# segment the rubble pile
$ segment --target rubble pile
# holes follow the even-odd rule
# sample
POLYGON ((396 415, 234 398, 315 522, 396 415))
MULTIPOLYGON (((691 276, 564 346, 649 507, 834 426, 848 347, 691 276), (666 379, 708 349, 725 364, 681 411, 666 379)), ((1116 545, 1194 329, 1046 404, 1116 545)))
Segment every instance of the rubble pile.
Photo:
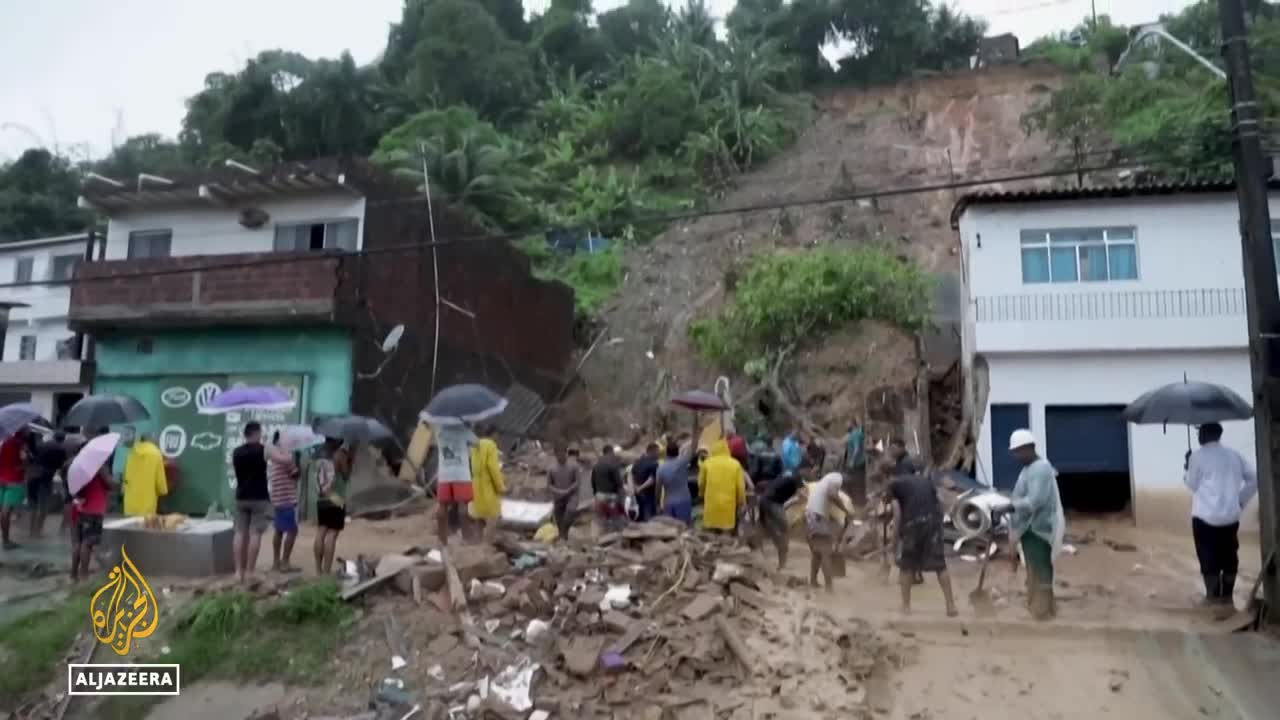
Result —
POLYGON ((372 690, 365 718, 399 718, 416 709, 427 720, 486 717, 507 720, 545 720, 551 717, 705 720, 800 712, 807 717, 871 717, 867 681, 899 658, 867 625, 851 626, 814 607, 764 568, 764 556, 720 538, 700 534, 659 519, 595 539, 547 545, 502 537, 491 545, 451 547, 447 557, 418 549, 379 560, 379 575, 360 584, 396 590, 343 595, 371 600, 367 622, 384 624, 386 647, 368 631, 359 653, 375 660, 366 676, 372 690))

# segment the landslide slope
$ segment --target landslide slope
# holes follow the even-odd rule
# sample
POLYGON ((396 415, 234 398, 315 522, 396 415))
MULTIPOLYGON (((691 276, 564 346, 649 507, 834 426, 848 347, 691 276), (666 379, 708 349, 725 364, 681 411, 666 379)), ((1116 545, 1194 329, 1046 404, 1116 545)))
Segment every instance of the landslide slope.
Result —
MULTIPOLYGON (((582 367, 581 381, 556 415, 556 434, 579 436, 604 433, 617 437, 639 428, 655 430, 670 422, 665 403, 671 391, 696 387, 709 389, 717 375, 729 374, 739 391, 746 386, 738 368, 714 368, 699 357, 688 338, 689 322, 713 313, 724 301, 726 284, 753 254, 784 248, 794 250, 881 240, 930 271, 948 277, 951 297, 941 303, 958 305, 959 242, 949 223, 949 214, 962 189, 883 198, 711 216, 676 224, 650 243, 627 253, 626 278, 618 296, 602 314, 608 331, 582 367)), ((1059 71, 1043 64, 1022 64, 914 78, 887 87, 835 91, 816 98, 814 123, 792 147, 761 169, 741 178, 716 206, 732 208, 999 176, 1049 169, 1058 163, 1045 138, 1025 135, 1019 119, 1061 81, 1059 71)), ((914 340, 895 330, 867 323, 831 336, 817 337, 798 352, 786 384, 815 423, 836 431, 854 414, 864 417, 869 404, 893 405, 892 390, 912 387, 919 364, 914 340)))

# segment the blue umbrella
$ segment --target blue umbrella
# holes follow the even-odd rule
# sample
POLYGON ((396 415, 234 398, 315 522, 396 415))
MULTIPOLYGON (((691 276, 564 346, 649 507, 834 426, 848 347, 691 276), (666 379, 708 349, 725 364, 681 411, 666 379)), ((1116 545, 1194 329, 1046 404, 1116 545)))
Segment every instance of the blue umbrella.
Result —
POLYGON ((34 421, 43 420, 43 424, 51 424, 42 418, 39 410, 29 403, 15 403, 0 407, 0 437, 8 438, 26 427, 34 421))
POLYGON ((296 401, 292 399, 287 391, 277 387, 239 387, 230 389, 218 394, 206 405, 199 408, 199 413, 205 415, 217 415, 235 411, 248 410, 292 410, 296 405, 296 401))

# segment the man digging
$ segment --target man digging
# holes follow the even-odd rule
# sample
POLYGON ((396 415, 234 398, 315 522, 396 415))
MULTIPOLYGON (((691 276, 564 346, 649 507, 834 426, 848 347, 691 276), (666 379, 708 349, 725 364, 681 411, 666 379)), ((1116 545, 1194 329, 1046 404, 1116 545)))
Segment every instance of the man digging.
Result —
POLYGON ((931 479, 926 475, 916 472, 893 477, 887 489, 888 495, 892 500, 893 518, 898 537, 896 557, 899 573, 902 612, 909 615, 911 608, 911 592, 916 579, 925 572, 936 573, 945 600, 947 617, 954 617, 958 615, 945 559, 945 542, 943 536, 943 512, 931 479))
POLYGON ((843 477, 840 473, 828 473, 813 486, 806 505, 805 517, 808 542, 811 554, 810 569, 810 586, 817 588, 819 571, 823 574, 827 593, 833 592, 832 554, 836 552, 847 531, 853 516, 851 510, 841 497, 843 477), (836 533, 836 523, 830 518, 830 509, 832 505, 844 512, 843 527, 836 533))

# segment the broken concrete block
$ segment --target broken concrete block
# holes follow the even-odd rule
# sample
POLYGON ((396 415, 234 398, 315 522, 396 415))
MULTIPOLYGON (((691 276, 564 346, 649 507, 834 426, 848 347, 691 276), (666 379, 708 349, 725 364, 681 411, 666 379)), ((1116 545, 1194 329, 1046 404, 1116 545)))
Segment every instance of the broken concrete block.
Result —
POLYGON ((690 620, 697 621, 704 619, 718 610, 721 604, 721 596, 705 593, 700 595, 687 605, 682 611, 682 615, 690 620))

